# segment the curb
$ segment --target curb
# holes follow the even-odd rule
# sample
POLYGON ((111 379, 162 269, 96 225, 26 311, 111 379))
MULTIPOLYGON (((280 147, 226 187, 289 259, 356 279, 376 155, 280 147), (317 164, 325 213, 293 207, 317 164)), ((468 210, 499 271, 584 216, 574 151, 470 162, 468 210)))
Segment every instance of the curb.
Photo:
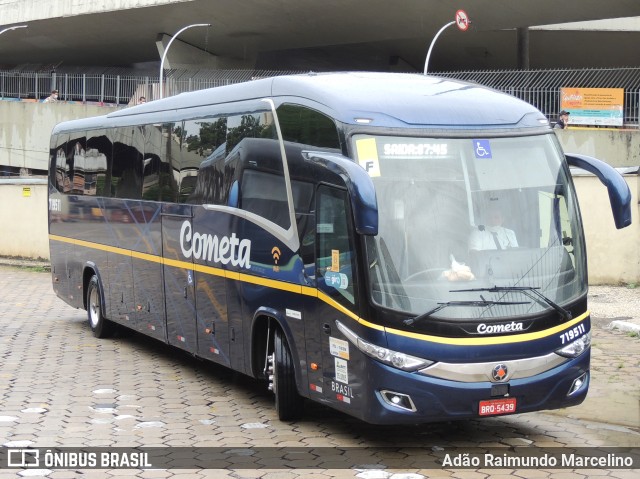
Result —
POLYGON ((617 320, 613 321, 609 324, 609 329, 617 329, 621 331, 635 333, 640 335, 640 325, 632 322, 626 321, 617 320))
POLYGON ((18 258, 0 257, 0 266, 6 266, 27 268, 31 267, 36 268, 42 268, 50 271, 51 267, 49 261, 42 261, 31 259, 22 258, 18 258))

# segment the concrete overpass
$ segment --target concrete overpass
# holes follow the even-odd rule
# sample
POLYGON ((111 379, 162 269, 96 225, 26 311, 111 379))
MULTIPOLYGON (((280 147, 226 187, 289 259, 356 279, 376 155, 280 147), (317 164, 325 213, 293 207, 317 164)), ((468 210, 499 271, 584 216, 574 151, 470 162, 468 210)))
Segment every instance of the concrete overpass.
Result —
MULTIPOLYGON (((422 70, 427 48, 437 30, 453 18, 456 9, 465 8, 473 22, 471 30, 463 34, 453 27, 443 34, 432 56, 432 70, 516 68, 518 63, 517 28, 598 19, 640 16, 640 3, 636 0, 460 0, 456 2, 436 0, 375 0, 359 1, 337 0, 112 0, 0 0, 0 25, 28 24, 29 28, 8 32, 0 38, 0 66, 6 67, 24 64, 157 67, 163 46, 174 33, 185 25, 204 22, 214 24, 210 29, 190 29, 180 36, 181 44, 174 43, 166 66, 170 68, 198 68, 333 69, 422 70)), ((637 44, 640 35, 637 31, 587 30, 573 31, 562 29, 528 29, 530 68, 626 66, 640 64, 640 51, 624 46, 637 44)))

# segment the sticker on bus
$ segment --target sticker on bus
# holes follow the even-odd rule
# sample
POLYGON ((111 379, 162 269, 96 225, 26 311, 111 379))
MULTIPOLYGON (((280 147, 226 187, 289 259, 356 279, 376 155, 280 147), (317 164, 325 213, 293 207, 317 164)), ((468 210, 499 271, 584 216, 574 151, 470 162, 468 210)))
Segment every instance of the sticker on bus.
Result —
POLYGON ((335 380, 348 385, 348 364, 345 360, 338 358, 334 358, 335 368, 335 380))
POLYGON ((347 341, 331 337, 329 338, 330 354, 332 355, 346 360, 350 360, 349 348, 349 344, 347 341))

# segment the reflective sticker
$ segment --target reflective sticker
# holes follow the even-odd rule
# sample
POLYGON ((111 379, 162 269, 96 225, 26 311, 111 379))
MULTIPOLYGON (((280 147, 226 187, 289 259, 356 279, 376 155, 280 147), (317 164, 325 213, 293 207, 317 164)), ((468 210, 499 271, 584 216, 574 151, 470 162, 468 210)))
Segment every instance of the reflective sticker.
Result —
POLYGON ((219 350, 218 349, 214 347, 210 347, 210 352, 214 354, 219 354, 219 350))
POLYGON ((177 339, 182 342, 186 342, 186 338, 181 336, 177 336, 177 339))
POLYGON ((338 400, 349 404, 351 403, 351 399, 348 397, 341 394, 337 394, 336 397, 338 400))
POLYGON ((347 341, 331 337, 330 336, 329 341, 330 351, 331 355, 339 357, 346 360, 350 360, 349 349, 349 344, 347 341))
POLYGON ((286 309, 286 316, 289 317, 296 319, 302 319, 302 315, 300 311, 290 309, 286 309))
POLYGON ((148 329, 153 331, 157 330, 156 329, 155 325, 151 324, 148 324, 148 329))
POLYGON ((358 161, 360 166, 365 169, 369 176, 374 177, 380 177, 381 175, 376 142, 375 138, 368 138, 364 139, 358 139, 356 142, 356 146, 358 157, 358 161))
POLYGON ((339 358, 334 358, 335 368, 335 380, 348 385, 348 365, 347 361, 339 358))
POLYGON ((321 393, 323 392, 323 390, 321 386, 314 384, 310 384, 310 389, 316 392, 321 393))

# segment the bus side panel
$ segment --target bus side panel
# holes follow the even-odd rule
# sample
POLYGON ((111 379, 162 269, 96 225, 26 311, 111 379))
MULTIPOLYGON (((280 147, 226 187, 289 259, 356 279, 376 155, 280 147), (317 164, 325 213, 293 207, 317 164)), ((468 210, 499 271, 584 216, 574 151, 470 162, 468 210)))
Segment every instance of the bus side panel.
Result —
MULTIPOLYGON (((56 295, 68 303, 69 286, 67 270, 67 259, 70 252, 70 245, 66 242, 50 238, 50 259, 53 289, 56 295)), ((49 235, 64 236, 64 223, 66 216, 65 212, 68 207, 67 197, 59 193, 50 191, 49 204, 49 235)))
POLYGON ((103 205, 103 228, 98 236, 94 240, 100 243, 106 243, 110 248, 107 255, 108 284, 109 284, 107 312, 109 319, 126 326, 135 329, 135 305, 133 271, 131 255, 131 249, 139 238, 127 200, 105 198, 103 205))
MULTIPOLYGON (((251 238, 251 268, 249 273, 258 276, 251 282, 243 282, 240 286, 243 307, 245 347, 246 357, 251 356, 247 353, 255 348, 251 343, 252 335, 250 329, 255 314, 260 310, 273 311, 286 335, 296 369, 296 382, 301 393, 308 397, 308 388, 306 375, 307 365, 305 347, 304 305, 307 298, 301 295, 304 265, 299 255, 267 231, 256 225, 247 221, 242 221, 238 230, 243 238, 251 238), (270 287, 270 280, 279 281, 281 286, 277 288, 270 287)), ((267 341, 266 337, 255 337, 254 341, 267 341)))
MULTIPOLYGON (((224 365, 237 368, 238 364, 237 360, 232 361, 230 347, 230 321, 228 313, 229 306, 227 299, 228 290, 229 292, 237 281, 225 279, 223 265, 215 262, 214 251, 209 262, 208 250, 206 256, 193 261, 198 264, 211 267, 210 270, 196 272, 196 293, 197 315, 196 321, 197 333, 197 354, 202 357, 224 365)), ((229 237, 229 223, 231 219, 228 215, 209 211, 201 207, 194 207, 194 232, 206 235, 217 235, 218 241, 225 236, 229 237)), ((230 303, 237 306, 237 294, 235 300, 230 303)))
POLYGON ((161 215, 161 203, 140 201, 137 205, 131 205, 132 216, 138 228, 140 235, 132 253, 132 270, 135 281, 134 288, 135 310, 135 326, 139 331, 166 342, 166 331, 164 290, 162 280, 162 265, 158 259, 162 256, 161 215), (158 260, 153 261, 142 255, 147 255, 158 260))
POLYGON ((162 211, 162 228, 163 256, 165 260, 163 267, 164 290, 166 306, 166 324, 168 343, 191 352, 196 352, 197 348, 195 284, 192 251, 194 231, 192 227, 191 205, 163 204, 162 211))

